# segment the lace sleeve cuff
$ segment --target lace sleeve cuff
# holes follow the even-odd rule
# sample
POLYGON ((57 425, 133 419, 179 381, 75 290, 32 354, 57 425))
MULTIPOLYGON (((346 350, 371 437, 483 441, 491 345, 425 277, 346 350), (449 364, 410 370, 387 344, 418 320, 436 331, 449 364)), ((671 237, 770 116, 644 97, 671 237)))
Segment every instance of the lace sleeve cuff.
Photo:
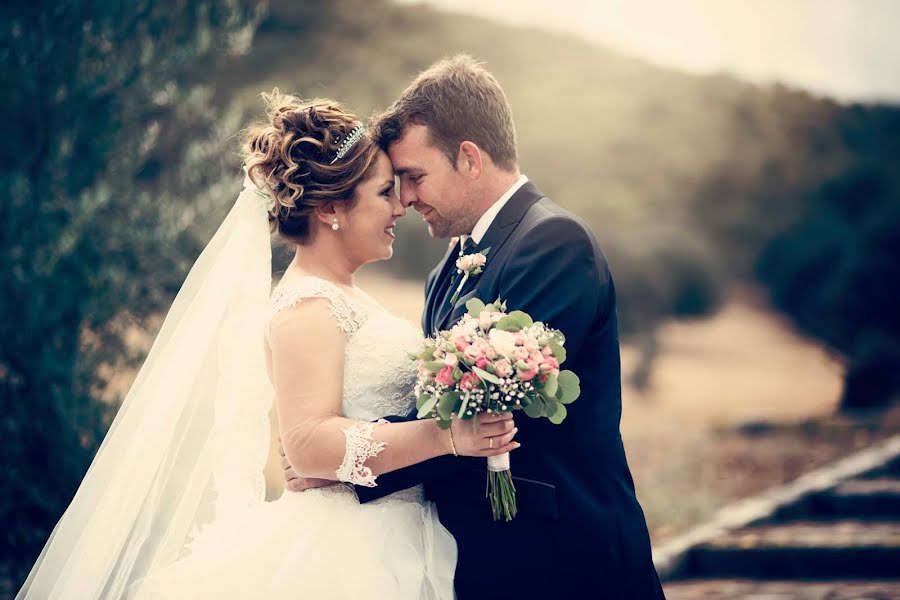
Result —
MULTIPOLYGON (((367 459, 378 455, 387 445, 383 442, 374 442, 372 438, 375 423, 361 423, 342 430, 346 440, 346 449, 343 461, 336 472, 337 480, 367 487, 376 487, 376 478, 371 469, 364 464, 367 459)), ((387 423, 387 421, 380 419, 376 423, 387 423)))

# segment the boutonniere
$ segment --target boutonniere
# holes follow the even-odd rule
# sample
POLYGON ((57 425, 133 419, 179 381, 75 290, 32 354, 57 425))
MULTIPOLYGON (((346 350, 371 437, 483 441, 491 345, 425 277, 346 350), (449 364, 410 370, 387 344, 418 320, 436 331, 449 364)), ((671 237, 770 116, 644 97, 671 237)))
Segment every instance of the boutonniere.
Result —
POLYGON ((463 276, 454 293, 450 299, 450 304, 454 306, 463 287, 469 278, 481 274, 486 263, 486 258, 491 248, 489 247, 481 251, 474 253, 461 256, 456 261, 457 272, 463 275, 463 276))

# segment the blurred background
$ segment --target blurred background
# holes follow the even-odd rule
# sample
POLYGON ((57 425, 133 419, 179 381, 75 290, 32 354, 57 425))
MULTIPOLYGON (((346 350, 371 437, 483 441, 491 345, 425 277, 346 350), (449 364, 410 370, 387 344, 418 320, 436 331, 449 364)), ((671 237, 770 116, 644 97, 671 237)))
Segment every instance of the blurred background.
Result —
MULTIPOLYGON (((885 1, 684 0, 680 2, 556 0, 549 6, 536 0, 396 2, 373 0, 46 2, 6 1, 0 9, 0 118, 5 143, 0 146, 0 377, 2 477, 0 481, 0 594, 16 591, 77 487, 188 269, 241 189, 237 132, 263 113, 260 92, 272 89, 339 99, 362 116, 385 107, 429 62, 462 51, 483 60, 505 88, 516 120, 522 170, 549 196, 590 222, 610 261, 618 288, 625 389, 622 434, 655 545, 708 518, 723 505, 788 480, 899 430, 900 373, 900 3, 885 1)), ((394 310, 418 322, 424 277, 447 246, 431 239, 416 214, 400 223, 393 260, 366 269, 358 283, 394 310)), ((285 267, 290 250, 278 247, 275 275, 285 267)), ((271 496, 279 494, 277 472, 270 474, 271 496)))

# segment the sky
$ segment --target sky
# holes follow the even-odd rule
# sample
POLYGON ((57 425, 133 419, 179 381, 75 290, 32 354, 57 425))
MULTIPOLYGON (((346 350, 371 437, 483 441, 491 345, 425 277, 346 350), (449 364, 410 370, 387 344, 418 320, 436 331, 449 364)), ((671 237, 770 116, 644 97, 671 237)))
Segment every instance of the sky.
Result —
POLYGON ((900 101, 900 0, 396 0, 400 4, 427 4, 438 8, 493 18, 507 23, 544 28, 569 33, 660 65, 700 74, 727 72, 751 82, 780 82, 845 101, 900 101))

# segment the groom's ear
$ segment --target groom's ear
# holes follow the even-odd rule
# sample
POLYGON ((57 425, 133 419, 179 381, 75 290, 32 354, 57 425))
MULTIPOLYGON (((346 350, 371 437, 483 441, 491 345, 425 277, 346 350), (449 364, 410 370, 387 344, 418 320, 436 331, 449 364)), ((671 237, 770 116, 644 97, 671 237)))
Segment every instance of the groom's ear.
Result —
POLYGON ((457 169, 472 179, 478 180, 482 174, 483 166, 483 156, 479 147, 474 143, 470 141, 463 141, 460 145, 457 160, 457 169))

